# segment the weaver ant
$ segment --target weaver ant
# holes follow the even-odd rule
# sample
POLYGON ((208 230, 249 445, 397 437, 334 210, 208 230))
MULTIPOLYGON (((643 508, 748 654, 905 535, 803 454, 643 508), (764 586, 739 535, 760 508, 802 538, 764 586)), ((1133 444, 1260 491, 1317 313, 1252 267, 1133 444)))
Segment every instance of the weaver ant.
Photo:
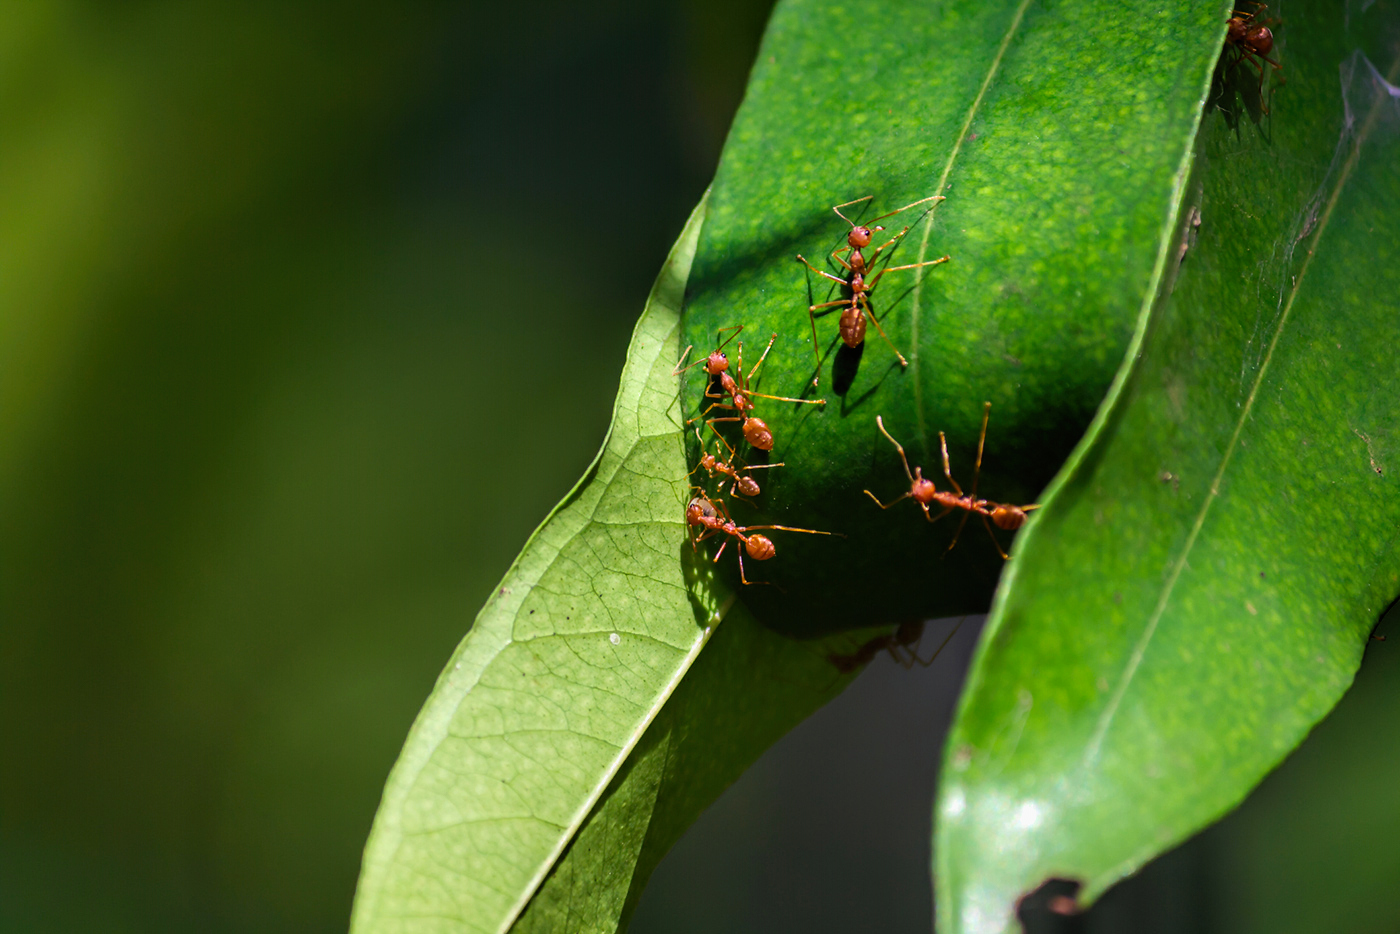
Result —
POLYGON ((952 476, 944 432, 939 432, 945 475, 955 492, 938 491, 932 481, 924 478, 918 465, 911 473, 904 450, 885 428, 881 416, 876 416, 879 429, 898 451, 910 484, 910 490, 886 505, 868 490, 863 491, 883 510, 906 498, 913 498, 920 506, 929 522, 934 522, 956 509, 963 509, 965 513, 947 550, 951 551, 956 544, 969 516, 974 513, 980 516, 1000 555, 1007 560, 1009 555, 1002 549, 991 527, 992 523, 1003 530, 1017 530, 1025 523, 1029 511, 1039 508, 1036 504, 1021 506, 998 503, 977 497, 976 492, 991 404, 986 402, 971 492, 965 494, 952 476), (944 508, 935 516, 930 514, 929 503, 935 503, 944 508))
MULTIPOLYGON (((827 404, 825 399, 809 400, 758 393, 749 388, 751 383, 775 342, 777 335, 773 334, 758 362, 748 374, 744 372, 742 359, 743 347, 742 341, 738 343, 737 366, 738 380, 728 372, 729 361, 722 348, 743 330, 744 325, 721 329, 720 334, 729 329, 734 332, 703 360, 675 369, 676 375, 703 363, 708 374, 718 378, 721 392, 716 393, 707 388, 704 398, 722 400, 714 402, 698 415, 686 423, 692 423, 716 408, 728 409, 738 412, 735 416, 709 418, 706 422, 718 434, 713 425, 718 422, 741 422, 744 438, 756 449, 767 451, 772 449, 774 441, 771 431, 763 420, 750 415, 754 408, 751 398, 755 397, 802 404, 827 404), (731 401, 723 402, 726 397, 731 401)), ((691 348, 687 347, 682 357, 682 362, 691 348)))
MULTIPOLYGON (((731 489, 734 495, 742 497, 756 497, 761 491, 757 481, 746 473, 741 473, 732 466, 736 455, 734 450, 724 438, 716 433, 717 438, 729 451, 729 460, 721 462, 706 450, 697 425, 695 429, 696 437, 700 441, 702 454, 695 468, 691 472, 692 476, 697 470, 705 469, 711 478, 717 475, 724 475, 731 478, 731 489)), ((751 465, 742 468, 746 471, 784 466, 782 462, 773 464, 751 465)), ((719 492, 723 490, 722 483, 719 492)))
MULTIPOLYGON (((908 361, 890 339, 870 308, 869 293, 888 272, 931 266, 949 261, 950 257, 946 255, 938 259, 899 266, 886 266, 867 282, 866 275, 879 253, 906 233, 907 228, 877 249, 868 262, 860 250, 870 244, 873 230, 882 229, 855 225, 837 210, 837 214, 853 226, 847 240, 851 255, 850 262, 837 255, 845 250, 839 249, 832 254, 848 270, 849 278, 844 279, 816 267, 799 254, 795 258, 814 272, 850 290, 850 297, 809 306, 809 320, 812 331, 812 344, 818 367, 818 375, 813 378, 813 386, 818 384, 821 358, 815 323, 815 311, 845 305, 838 321, 841 340, 852 349, 858 348, 865 339, 867 317, 890 347, 902 366, 908 367, 908 361)), ((890 213, 896 213, 941 196, 932 196, 890 213)))
POLYGON ((1265 3, 1253 2, 1256 9, 1252 12, 1236 10, 1227 22, 1226 43, 1237 51, 1236 63, 1242 60, 1248 60, 1257 69, 1259 76, 1260 105, 1263 113, 1268 114, 1269 110, 1263 96, 1263 84, 1265 75, 1263 63, 1267 63, 1277 70, 1281 70, 1281 64, 1267 57, 1273 48, 1273 34, 1265 23, 1273 21, 1256 22, 1256 17, 1268 8, 1265 3))
POLYGON ((925 628, 925 621, 920 620, 901 623, 892 634, 870 639, 853 653, 848 655, 833 654, 827 658, 837 670, 844 674, 853 672, 867 665, 882 651, 887 651, 896 662, 908 670, 917 664, 924 668, 930 666, 955 635, 963 622, 965 617, 952 629, 932 655, 926 660, 919 656, 918 650, 925 628))
MULTIPOLYGON (((690 500, 686 510, 686 524, 703 528, 692 541, 693 548, 701 541, 717 534, 730 535, 744 547, 737 549, 741 580, 744 585, 757 584, 767 584, 771 582, 751 582, 746 579, 743 564, 743 558, 745 551, 751 559, 762 561, 772 558, 777 551, 769 537, 757 534, 745 534, 759 530, 781 530, 823 535, 840 534, 835 533, 776 525, 765 525, 740 527, 732 520, 723 501, 713 501, 701 490, 697 490, 697 495, 690 500)), ((717 563, 728 543, 727 539, 716 553, 713 560, 717 563)))

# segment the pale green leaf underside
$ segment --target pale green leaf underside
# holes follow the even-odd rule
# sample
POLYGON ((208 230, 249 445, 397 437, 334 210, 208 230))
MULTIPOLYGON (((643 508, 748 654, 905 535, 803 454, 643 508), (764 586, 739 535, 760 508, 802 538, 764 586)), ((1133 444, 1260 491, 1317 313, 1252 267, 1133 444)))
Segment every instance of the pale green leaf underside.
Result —
POLYGON ((687 482, 675 377, 679 312, 704 209, 702 200, 671 253, 633 335, 607 442, 585 479, 537 530, 455 653, 415 723, 386 788, 366 850, 352 921, 354 932, 485 932, 508 930, 698 652, 710 630, 699 624, 681 566, 687 482))

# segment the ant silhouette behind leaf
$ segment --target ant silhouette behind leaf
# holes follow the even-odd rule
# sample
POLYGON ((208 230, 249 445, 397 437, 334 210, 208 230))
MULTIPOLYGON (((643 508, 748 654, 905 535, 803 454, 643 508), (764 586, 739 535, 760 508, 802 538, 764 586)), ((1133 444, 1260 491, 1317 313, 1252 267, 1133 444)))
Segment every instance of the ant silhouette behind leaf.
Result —
POLYGON ((986 401, 979 440, 976 464, 970 493, 964 493, 952 475, 945 434, 939 433, 944 470, 953 492, 938 491, 932 481, 922 476, 921 467, 917 466, 911 471, 903 448, 884 427, 882 417, 877 416, 878 429, 896 447, 910 483, 910 490, 888 503, 883 503, 869 490, 863 491, 882 509, 886 509, 907 498, 915 499, 931 524, 956 509, 965 511, 946 553, 955 546, 970 515, 979 515, 1001 557, 1008 560, 1009 556, 1001 547, 992 529, 993 524, 1004 530, 1015 530, 1024 525, 1028 512, 1040 507, 1036 504, 1017 506, 978 498, 976 494, 991 404, 986 401), (942 509, 936 516, 930 513, 929 504, 941 505, 942 509))
POLYGON ((967 617, 962 617, 930 657, 926 661, 917 653, 925 628, 925 620, 902 622, 892 634, 871 638, 850 655, 833 654, 827 658, 839 672, 846 674, 856 671, 871 662, 882 651, 887 651, 896 663, 909 670, 916 664, 925 668, 931 666, 961 627, 967 617))
MULTIPOLYGON (((780 530, 810 534, 846 537, 837 533, 775 525, 738 526, 733 520, 722 500, 711 500, 702 489, 693 488, 697 494, 688 503, 686 511, 686 526, 697 528, 697 533, 691 544, 696 547, 698 543, 718 534, 729 535, 743 547, 736 547, 741 580, 744 585, 770 584, 762 581, 750 582, 745 575, 743 560, 745 552, 753 560, 763 561, 773 558, 777 551, 771 539, 763 535, 750 533, 762 530, 780 530)), ((730 541, 726 540, 717 551, 713 560, 718 561, 730 541)))

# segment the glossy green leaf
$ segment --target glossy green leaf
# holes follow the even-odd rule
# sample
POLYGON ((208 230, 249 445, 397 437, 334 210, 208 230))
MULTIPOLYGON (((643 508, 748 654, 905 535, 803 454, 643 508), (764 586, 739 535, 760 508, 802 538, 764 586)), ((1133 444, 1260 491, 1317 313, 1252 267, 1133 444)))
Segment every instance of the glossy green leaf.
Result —
MULTIPOLYGON (((1394 6, 1378 5, 1371 19, 1309 0, 1288 5, 1276 48, 1287 78, 1264 115, 1252 73, 1227 68, 1199 139, 1173 290, 1154 315, 1121 385, 1025 535, 994 607, 949 745, 938 809, 936 851, 940 931, 1010 931, 1016 899, 1050 876, 1080 880, 1088 902, 1118 878, 1234 806, 1330 709, 1349 685, 1378 614, 1400 590, 1400 432, 1400 372, 1393 357, 1400 335, 1395 296, 1400 293, 1400 102, 1360 47, 1394 6)), ((1378 62, 1393 76, 1394 48, 1377 43, 1378 62)))
POLYGON ((679 307, 703 213, 702 201, 663 268, 632 340, 608 439, 584 479, 537 530, 449 662, 418 718, 390 778, 368 842, 351 925, 354 932, 508 930, 701 649, 722 608, 693 604, 682 570, 683 516, 687 485, 674 380, 679 307))
MULTIPOLYGON (((760 511, 758 521, 846 533, 847 540, 775 534, 778 555, 762 571, 777 587, 749 588, 742 596, 765 623, 803 633, 902 619, 985 611, 1003 563, 976 521, 949 554, 957 518, 929 526, 912 502, 882 512, 861 490, 889 500, 910 488, 895 450, 876 430, 877 415, 941 487, 937 433, 948 433, 954 476, 970 484, 984 400, 994 403, 980 492, 995 499, 1025 504, 1053 477, 1103 398, 1163 270, 1185 168, 1223 29, 1225 4, 1179 2, 1149 7, 1098 0, 955 0, 949 3, 795 0, 777 8, 717 175, 687 295, 684 343, 711 349, 718 329, 741 324, 748 369, 773 332, 778 338, 760 373, 761 392, 828 400, 825 406, 757 401, 777 440, 760 511), (866 195, 874 200, 851 208, 862 219, 941 192, 948 200, 883 223, 915 226, 891 252, 894 266, 950 255, 940 266, 892 273, 874 290, 874 311, 910 363, 905 370, 872 326, 859 352, 838 341, 836 314, 817 321, 817 367, 807 309, 840 293, 794 259, 800 253, 824 268, 841 271, 827 253, 845 243, 847 228, 830 206, 866 195)), ((703 371, 690 371, 683 396, 689 415, 703 410, 703 371)), ((732 424, 717 426, 737 442, 732 424)))

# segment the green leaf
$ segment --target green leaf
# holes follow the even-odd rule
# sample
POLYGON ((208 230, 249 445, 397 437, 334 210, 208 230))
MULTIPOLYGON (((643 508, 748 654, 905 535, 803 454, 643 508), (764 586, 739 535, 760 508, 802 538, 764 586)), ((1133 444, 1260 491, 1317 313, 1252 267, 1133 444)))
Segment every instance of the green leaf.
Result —
POLYGON ((1083 881, 1083 901, 1232 807, 1305 736, 1348 687, 1376 617, 1400 589, 1400 431, 1400 371, 1397 367, 1400 217, 1400 108, 1357 45, 1380 21, 1353 16, 1350 29, 1335 6, 1305 0, 1289 5, 1277 48, 1288 81, 1272 93, 1272 114, 1263 115, 1251 72, 1227 69, 1200 135, 1177 279, 1135 352, 1121 384, 1022 540, 988 624, 950 741, 939 802, 936 855, 940 931, 1010 931, 1016 898, 1052 875, 1083 881))
MULTIPOLYGON (((778 338, 761 372, 761 392, 827 398, 825 407, 756 400, 777 441, 763 499, 753 521, 847 533, 847 540, 775 534, 778 553, 762 570, 778 587, 748 588, 742 596, 763 622, 799 633, 985 610, 1003 564, 976 521, 950 553, 957 518, 930 526, 911 502, 882 513, 861 491, 891 500, 910 488, 894 448, 877 432, 876 415, 940 486, 939 431, 949 437, 954 475, 969 485, 985 399, 994 403, 980 492, 1002 501, 1026 503, 1053 477, 1101 402, 1164 269, 1191 146, 1223 30, 1226 4, 1179 2, 1149 7, 1098 0, 954 0, 946 3, 808 0, 778 5, 718 171, 687 295, 684 343, 713 348, 717 329, 742 324, 748 368, 773 332, 778 338), (826 256, 849 230, 830 206, 869 194, 874 200, 851 209, 864 219, 940 192, 948 199, 929 212, 920 207, 885 223, 915 226, 892 252, 895 266, 950 255, 952 261, 929 269, 894 272, 873 292, 876 314, 910 363, 904 370, 872 326, 859 353, 840 344, 834 314, 817 321, 817 367, 807 308, 837 297, 829 282, 804 269, 795 254, 840 271, 826 256)), ((703 371, 690 371, 683 396, 688 416, 702 411, 703 371)))
POLYGON ((820 640, 792 641, 759 624, 741 605, 736 603, 687 675, 516 926, 515 932, 609 932, 624 927, 653 869, 690 824, 769 746, 848 685, 852 676, 839 674, 829 660, 832 654, 849 654, 877 632, 869 630, 832 635, 820 640))
POLYGON ((536 531, 454 654, 417 719, 388 783, 368 842, 352 920, 352 931, 508 930, 600 797, 703 645, 723 611, 701 581, 685 582, 681 565, 687 485, 674 380, 679 308, 705 206, 702 200, 670 255, 634 333, 608 439, 586 476, 536 531))

